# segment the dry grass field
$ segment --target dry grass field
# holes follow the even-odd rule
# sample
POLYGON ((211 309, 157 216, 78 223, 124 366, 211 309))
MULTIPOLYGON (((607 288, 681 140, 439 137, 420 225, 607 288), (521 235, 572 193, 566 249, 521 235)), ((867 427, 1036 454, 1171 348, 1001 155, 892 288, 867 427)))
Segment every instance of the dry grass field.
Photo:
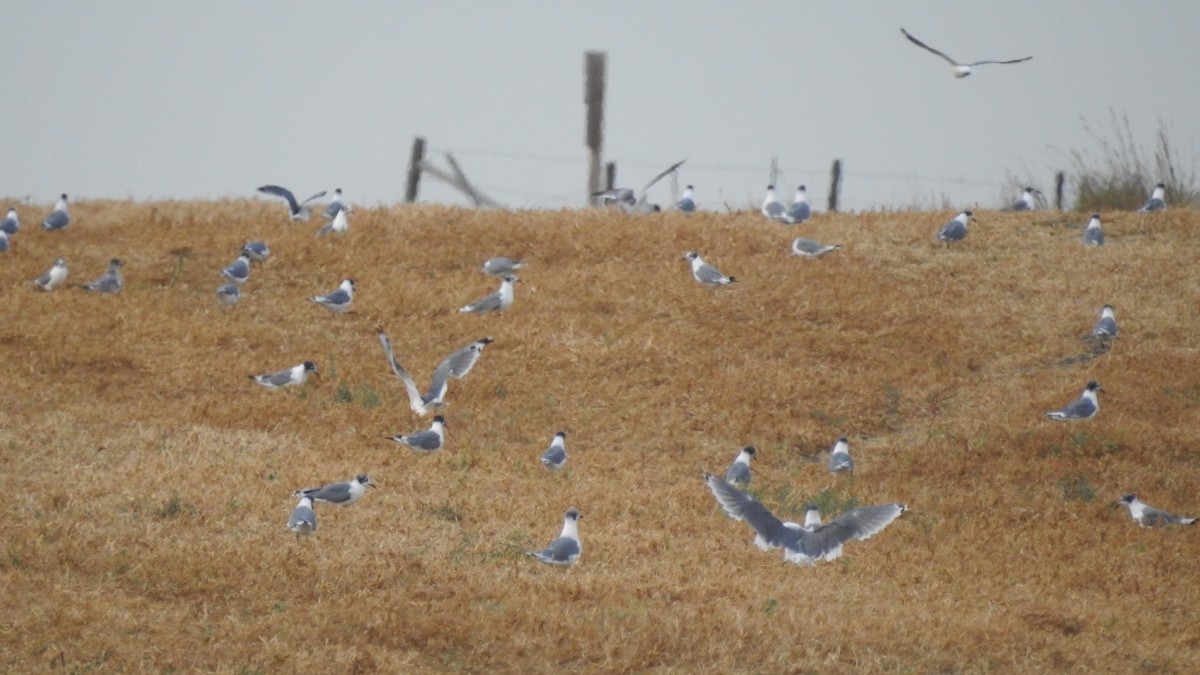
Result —
POLYGON ((287 223, 282 205, 261 201, 143 204, 95 201, 75 204, 70 229, 49 233, 37 227, 47 206, 21 207, 25 227, 0 261, 0 484, 6 497, 0 522, 0 665, 7 672, 543 672, 1200 672, 1200 529, 1143 530, 1110 504, 1127 490, 1166 510, 1200 516, 1200 214, 1180 209, 1153 215, 1105 213, 1108 246, 1087 251, 1078 242, 1084 215, 982 213, 964 243, 947 248, 932 237, 951 212, 824 215, 794 229, 764 221, 758 213, 628 216, 605 211, 493 212, 434 207, 357 209, 347 237, 314 239, 316 224, 287 223), (759 448, 752 493, 779 515, 796 518, 814 500, 831 515, 851 505, 903 501, 911 510, 871 541, 849 544, 842 559, 806 569, 754 548, 750 528, 724 516, 701 480, 701 471, 722 472, 746 443, 759 448), (413 414, 375 339, 377 324, 389 331, 399 358, 423 388, 440 358, 483 335, 496 338, 468 377, 449 386, 446 449, 421 457, 383 438, 429 425, 413 414), (351 508, 318 507, 319 530, 299 542, 284 527, 297 488, 346 479, 368 472, 380 486, 351 508), (499 253, 529 260, 510 312, 481 318, 455 311, 498 287, 477 266, 499 253), (94 279, 114 255, 125 260, 126 291, 112 298, 69 288, 45 295, 29 285, 58 255, 68 259, 72 284, 94 279), (224 309, 214 299, 220 271, 254 237, 268 241, 274 256, 252 274, 239 306, 224 309), (553 539, 571 505, 582 510, 583 559, 570 569, 548 567, 522 554, 553 539), (1091 378, 1103 384, 1100 415, 1088 422, 1056 425, 1041 414, 1073 400, 1091 378), (321 373, 300 389, 267 391, 247 376, 314 360, 321 373), (1113 304, 1123 332, 1110 352, 1092 358, 1083 340, 1106 302, 1113 304), (715 291, 695 284, 681 255, 691 249, 742 282, 715 291), (855 476, 835 479, 813 457, 845 433, 858 464, 855 476), (344 275, 358 280, 353 311, 335 316, 305 299, 332 289, 344 275), (801 234, 847 247, 818 261, 790 257, 787 244, 801 234), (567 469, 548 473, 537 459, 557 430, 567 430, 567 469))

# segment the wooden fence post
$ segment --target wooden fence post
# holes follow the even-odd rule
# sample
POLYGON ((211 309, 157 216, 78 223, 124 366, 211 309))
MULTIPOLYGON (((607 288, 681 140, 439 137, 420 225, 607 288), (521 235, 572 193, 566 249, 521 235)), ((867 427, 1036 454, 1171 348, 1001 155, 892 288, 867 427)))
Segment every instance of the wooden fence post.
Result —
POLYGON ((590 151, 590 157, 587 190, 589 204, 595 205, 600 201, 591 195, 600 191, 600 178, 603 137, 603 110, 606 74, 606 52, 587 51, 585 55, 585 83, 586 131, 585 142, 590 151))
POLYGON ((417 200, 420 179, 421 175, 421 164, 424 158, 425 148, 425 139, 420 136, 416 136, 413 143, 408 170, 405 197, 405 203, 413 203, 417 200))
POLYGON ((828 198, 828 205, 827 210, 830 212, 837 212, 842 178, 842 165, 840 159, 835 159, 832 166, 831 173, 831 180, 828 198))
POLYGON ((611 190, 615 189, 616 181, 616 162, 609 162, 605 164, 605 190, 611 190))
POLYGON ((1055 203, 1056 207, 1059 211, 1063 210, 1064 189, 1065 177, 1064 172, 1060 171, 1055 174, 1055 203))
POLYGON ((772 157, 771 159, 769 181, 769 185, 778 187, 776 183, 778 179, 779 172, 778 165, 778 161, 777 157, 772 157))

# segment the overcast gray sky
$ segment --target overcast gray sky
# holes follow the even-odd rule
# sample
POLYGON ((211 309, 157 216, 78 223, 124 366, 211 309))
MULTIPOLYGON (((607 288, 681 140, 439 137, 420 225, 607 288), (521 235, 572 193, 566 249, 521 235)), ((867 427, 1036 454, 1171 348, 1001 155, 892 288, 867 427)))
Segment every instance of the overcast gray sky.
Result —
MULTIPOLYGON (((814 201, 823 208, 832 159, 845 162, 844 209, 998 205, 1009 174, 1050 189, 1053 170, 1067 167, 1064 150, 1093 147, 1080 118, 1106 125, 1110 108, 1128 117, 1138 141, 1150 149, 1160 119, 1174 126, 1174 139, 1191 166, 1197 145, 1200 2, 1067 1, 806 3, 685 0, 598 2, 552 1, 369 3, 207 1, 202 3, 6 1, 4 51, 0 66, 6 101, 0 108, 0 196, 50 203, 62 191, 81 198, 192 199, 251 196, 262 183, 279 183, 305 195, 340 185, 352 202, 371 205, 402 200, 405 166, 414 135, 424 135, 433 148, 453 151, 469 177, 508 207, 543 208, 582 205, 585 199, 583 53, 590 49, 608 52, 605 159, 617 161, 619 184, 638 187, 661 169, 686 157, 679 182, 694 184, 702 208, 760 202, 772 155, 779 157, 783 194, 806 182, 814 201), (1024 64, 982 67, 964 81, 953 78, 946 63, 906 42, 899 27, 960 60, 1035 56, 1024 64)), ((456 193, 426 179, 420 201, 464 203, 456 193)), ((666 181, 651 194, 659 202, 670 198, 666 181)))

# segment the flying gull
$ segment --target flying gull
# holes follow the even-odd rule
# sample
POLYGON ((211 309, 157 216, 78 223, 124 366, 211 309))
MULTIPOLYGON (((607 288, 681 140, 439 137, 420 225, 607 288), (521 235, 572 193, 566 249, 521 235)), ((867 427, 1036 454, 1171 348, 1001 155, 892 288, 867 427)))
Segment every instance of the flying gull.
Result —
POLYGON ((15 235, 20 228, 20 224, 18 214, 15 208, 9 207, 6 216, 2 222, 0 222, 0 230, 9 235, 15 235))
POLYGON ((1124 496, 1116 503, 1127 507, 1133 520, 1142 527, 1157 527, 1169 525, 1190 525, 1195 524, 1197 518, 1182 517, 1151 507, 1144 503, 1143 504, 1135 494, 1131 493, 1124 496))
POLYGON ((234 283, 229 283, 221 286, 216 289, 216 296, 219 303, 225 306, 234 306, 240 299, 241 293, 238 285, 234 283))
POLYGON ((293 367, 272 373, 247 376, 253 381, 271 389, 300 385, 304 383, 309 372, 318 372, 315 364, 311 361, 306 361, 293 367))
POLYGON ((755 544, 762 550, 782 548, 785 561, 805 565, 812 565, 821 560, 831 561, 841 556, 844 543, 868 539, 894 521, 907 509, 906 505, 897 503, 860 507, 847 511, 827 524, 821 525, 818 508, 810 505, 807 509, 805 526, 782 522, 761 504, 716 475, 703 473, 704 480, 718 502, 728 515, 737 520, 745 520, 755 531, 755 544))
POLYGON ((495 340, 490 337, 484 337, 456 351, 442 360, 435 370, 428 390, 424 396, 420 394, 413 379, 396 360, 391 342, 381 327, 377 327, 377 334, 385 353, 388 363, 394 374, 402 380, 409 396, 411 410, 422 416, 428 414, 431 409, 445 405, 444 398, 447 392, 449 378, 461 379, 467 375, 477 362, 483 349, 495 340))
POLYGON ((121 271, 123 264, 121 260, 115 258, 110 260, 107 272, 95 280, 82 285, 81 288, 106 294, 119 294, 123 288, 123 283, 121 271))
POLYGON ((311 535, 317 527, 317 517, 313 508, 313 502, 310 496, 305 495, 300 497, 300 501, 291 512, 287 524, 288 529, 293 532, 298 540, 303 536, 311 535))
POLYGON ((331 233, 341 235, 345 234, 348 230, 348 223, 347 210, 343 209, 339 209, 335 214, 332 220, 324 225, 314 233, 315 237, 323 236, 331 233))
POLYGON ((726 472, 725 479, 728 483, 735 485, 749 485, 752 480, 750 461, 756 456, 756 449, 751 446, 745 446, 739 452, 726 472))
POLYGON ((314 501, 332 504, 339 506, 349 506, 357 502, 365 495, 367 487, 376 487, 368 474, 359 474, 349 481, 328 484, 321 487, 296 490, 292 495, 299 498, 306 497, 314 501))
POLYGON ((967 236, 967 223, 973 219, 973 213, 968 210, 960 213, 953 219, 945 224, 935 237, 936 240, 950 242, 961 241, 967 236))
POLYGON ((1058 421, 1090 419, 1096 415, 1099 409, 1097 392, 1104 391, 1096 381, 1090 381, 1079 398, 1061 409, 1044 413, 1048 418, 1058 421))
POLYGON ((582 545, 579 539, 578 530, 578 520, 582 518, 580 513, 576 508, 571 508, 565 513, 563 528, 558 538, 553 541, 542 551, 526 551, 527 555, 534 557, 545 563, 558 566, 570 566, 578 560, 582 551, 582 545))
POLYGON ((715 287, 732 284, 738 280, 734 277, 724 275, 714 267, 704 261, 699 254, 693 251, 690 251, 685 253, 682 259, 690 262, 694 278, 700 283, 709 287, 715 287))
POLYGON ((550 469, 562 469, 568 458, 565 448, 565 443, 566 431, 560 431, 556 433, 549 446, 541 456, 540 460, 543 466, 550 469))
POLYGON ((1104 245, 1104 236, 1101 225, 1101 215, 1097 213, 1092 215, 1082 235, 1082 244, 1089 247, 1097 247, 1104 245))
POLYGON ((490 312, 501 312, 507 310, 514 302, 514 292, 513 285, 519 282, 519 278, 515 275, 510 274, 503 276, 500 288, 495 292, 477 301, 462 307, 458 310, 461 314, 473 312, 480 315, 490 312))
POLYGON ((627 213, 634 214, 640 214, 660 211, 660 206, 647 202, 647 191, 663 178, 669 175, 680 167, 687 160, 681 160, 658 174, 652 179, 637 193, 628 188, 617 188, 593 193, 592 197, 598 197, 605 204, 614 203, 627 213))
POLYGON ((309 221, 311 214, 311 202, 325 195, 325 190, 315 194, 302 202, 298 202, 292 192, 285 188, 275 185, 266 185, 258 188, 258 192, 275 197, 284 199, 288 206, 291 219, 296 220, 309 221))
POLYGON ((985 60, 964 64, 956 61, 947 55, 927 45, 908 33, 905 29, 901 28, 901 31, 907 39, 916 45, 942 58, 952 65, 954 76, 958 78, 963 78, 972 74, 974 67, 987 64, 1010 64, 1023 62, 1032 59, 1032 56, 1011 60, 1000 61, 994 60, 985 60))
POLYGON ((68 209, 68 199, 67 194, 63 193, 60 197, 51 213, 46 217, 42 223, 42 227, 47 230, 60 230, 66 228, 70 223, 71 218, 68 209))
POLYGON ((441 449, 444 444, 444 416, 438 415, 433 420, 430 429, 420 431, 405 435, 388 436, 387 439, 407 446, 416 452, 432 452, 441 449))
POLYGON ((235 261, 222 270, 221 275, 227 279, 240 285, 248 281, 250 270, 250 263, 251 259, 243 248, 243 251, 235 261))
POLYGON ((335 313, 344 313, 349 309, 353 301, 353 296, 355 288, 355 283, 353 279, 346 278, 342 281, 337 289, 327 294, 309 297, 309 301, 316 303, 326 308, 335 313))
POLYGON ((842 436, 836 442, 831 451, 829 466, 829 472, 835 474, 843 472, 852 474, 854 469, 854 464, 848 449, 848 437, 842 436))
POLYGON ((65 284, 68 276, 68 269, 65 260, 61 257, 56 259, 52 267, 36 279, 33 283, 44 291, 50 292, 65 284))
POLYGON ((687 185, 684 192, 676 203, 677 208, 682 212, 691 213, 696 210, 696 205, 694 197, 694 187, 691 185, 687 185))
POLYGON ((489 259, 482 264, 481 271, 489 275, 502 277, 525 267, 526 263, 522 261, 502 256, 498 256, 489 259))
POLYGON ((794 239, 791 245, 792 255, 813 258, 819 257, 827 253, 842 249, 841 245, 824 245, 817 241, 810 238, 799 237, 794 239))
POLYGON ((1138 211, 1140 213, 1147 213, 1162 210, 1166 208, 1165 197, 1165 183, 1158 183, 1155 187, 1152 194, 1138 211))

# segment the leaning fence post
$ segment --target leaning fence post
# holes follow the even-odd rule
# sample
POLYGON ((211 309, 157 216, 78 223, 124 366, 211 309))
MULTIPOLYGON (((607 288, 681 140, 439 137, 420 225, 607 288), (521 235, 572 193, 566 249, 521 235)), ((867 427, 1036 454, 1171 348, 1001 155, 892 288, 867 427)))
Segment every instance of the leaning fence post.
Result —
POLYGON ((840 159, 835 159, 832 166, 831 173, 831 180, 828 198, 828 206, 827 210, 830 212, 837 212, 842 178, 842 165, 840 159))
POLYGON ((421 164, 423 160, 425 151, 425 139, 420 136, 416 136, 413 143, 407 177, 405 200, 406 203, 413 203, 417 200, 419 184, 421 175, 421 164))

